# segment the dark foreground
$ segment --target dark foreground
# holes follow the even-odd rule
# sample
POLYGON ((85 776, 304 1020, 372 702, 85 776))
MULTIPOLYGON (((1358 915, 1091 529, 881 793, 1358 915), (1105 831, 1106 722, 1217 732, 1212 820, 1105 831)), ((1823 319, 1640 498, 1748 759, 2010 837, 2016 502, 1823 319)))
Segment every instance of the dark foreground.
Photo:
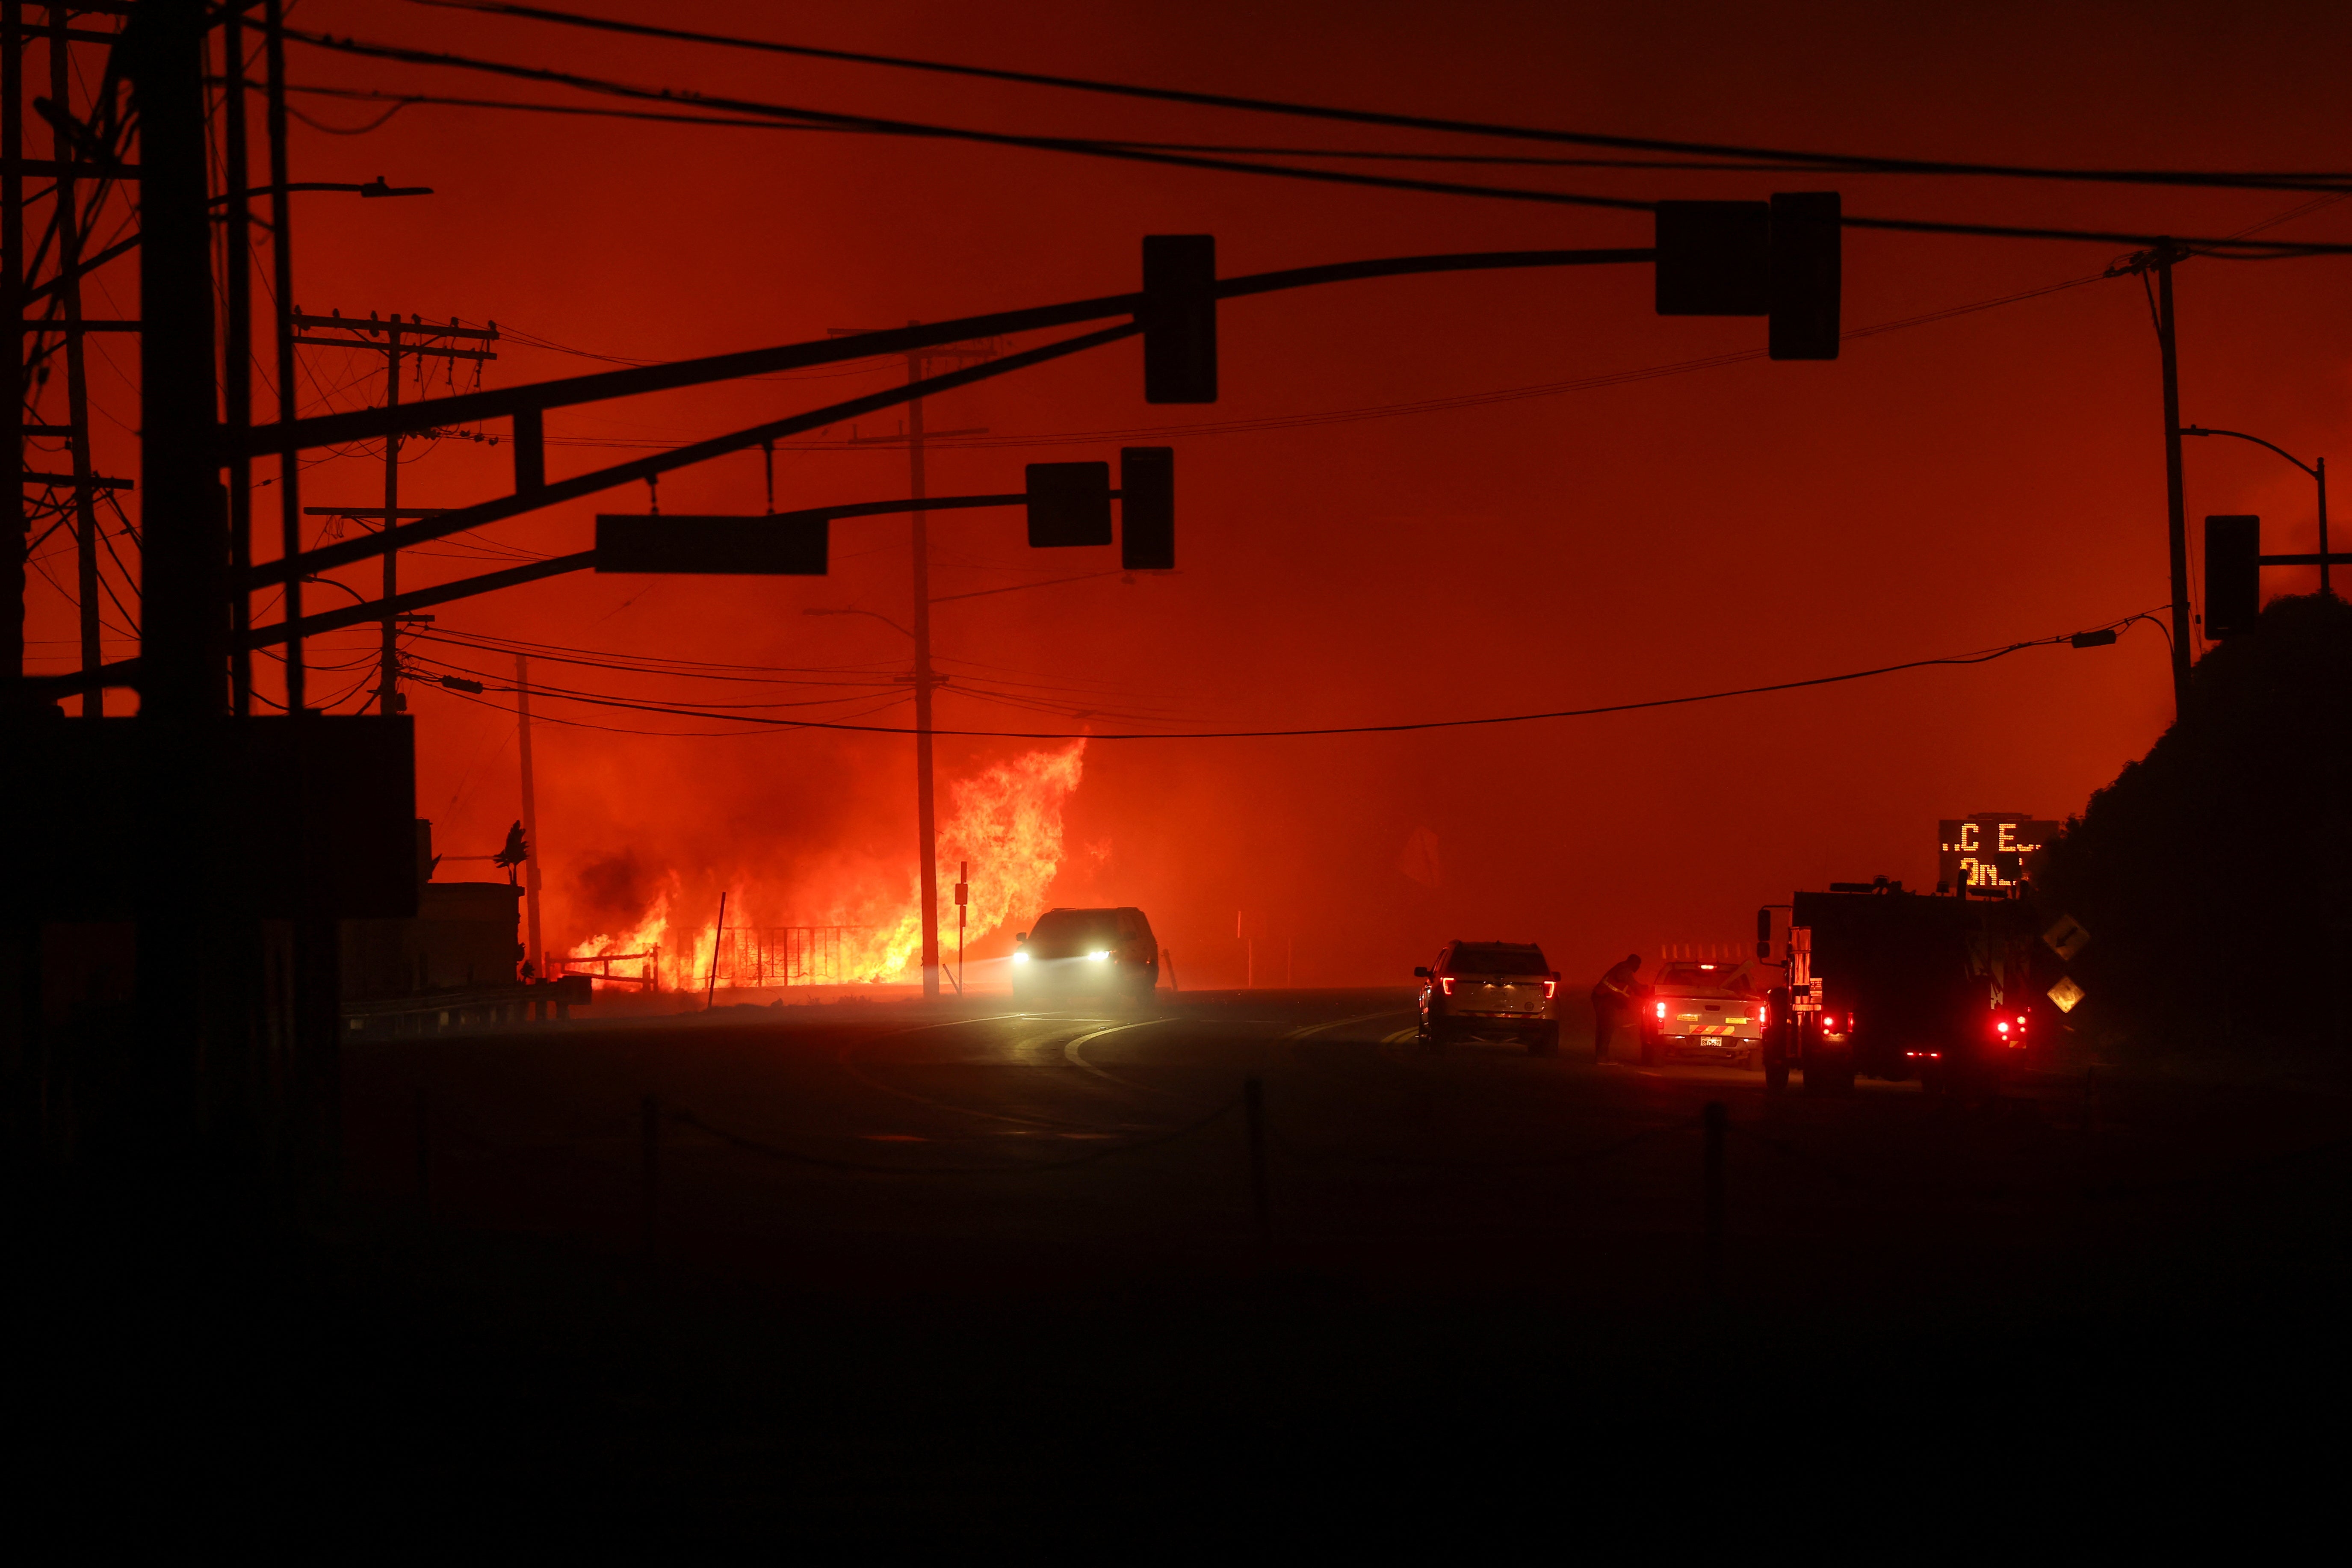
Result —
POLYGON ((2000 1097, 1960 1102, 1868 1083, 1853 1098, 1767 1097, 1757 1074, 1594 1065, 1581 1037, 1553 1060, 1492 1045, 1417 1052, 1400 993, 1260 993, 1181 998, 1149 1014, 1046 1015, 885 1005, 761 1009, 353 1047, 347 1064, 346 1200, 331 1226, 255 1234, 175 1194, 138 1211, 55 1197, 18 1227, 16 1426, 47 1436, 16 1474, 27 1507, 64 1511, 91 1537, 129 1525, 290 1545, 339 1554, 397 1537, 465 1552, 641 1539, 678 1548, 747 1528, 773 1550, 1034 1542, 1132 1558, 1185 1542, 1351 1543, 1433 1535, 1462 1552, 1510 1534, 1673 1542, 1705 1529, 1789 1544, 1869 1519, 1908 1519, 1890 1547, 2031 1519, 2111 1536, 2261 1490, 2266 1528, 2333 1492, 2341 1421, 2352 1153, 2338 1089, 2042 1074, 2000 1097), (1727 1105, 1719 1225, 1710 1226, 1701 1108, 1727 1105), (1263 1081, 1260 1164, 1242 1098, 1263 1081))

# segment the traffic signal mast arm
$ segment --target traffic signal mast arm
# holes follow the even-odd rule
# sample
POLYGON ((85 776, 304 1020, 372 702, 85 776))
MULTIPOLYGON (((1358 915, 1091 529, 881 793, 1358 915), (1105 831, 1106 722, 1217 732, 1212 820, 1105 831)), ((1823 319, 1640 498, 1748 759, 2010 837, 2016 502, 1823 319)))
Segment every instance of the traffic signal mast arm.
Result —
MULTIPOLYGON (((1662 279, 1661 313, 1771 314, 1775 357, 1833 357, 1836 346, 1835 195, 1823 193, 1749 205, 1739 241, 1725 247, 1706 224, 1693 233, 1662 225, 1660 247, 1473 252, 1369 259, 1216 279, 1209 236, 1151 236, 1145 240, 1145 289, 1133 293, 629 369, 253 427, 216 426, 216 450, 226 458, 279 453, 501 417, 513 422, 514 493, 402 525, 388 515, 384 531, 248 567, 235 588, 247 593, 636 481, 1139 335, 1146 336, 1146 399, 1159 403, 1215 400, 1215 301, 1341 282, 1433 273, 1674 261, 1681 278, 1696 258, 1711 282, 1752 270, 1735 302, 1670 301, 1662 279), (552 483, 545 478, 543 416, 545 410, 1123 316, 1129 321, 552 483), (1784 269, 1769 232, 1799 217, 1828 234, 1825 261, 1799 279, 1801 295, 1823 294, 1826 310, 1811 311, 1812 341, 1785 354, 1780 341, 1784 269)), ((383 599, 373 607, 379 616, 593 566, 597 551, 383 599)), ((930 500, 921 510, 1031 502, 1033 542, 1094 542, 1091 522, 1039 523, 1037 475, 1027 496, 930 500)), ((364 619, 356 606, 255 629, 237 640, 257 647, 364 619)), ((806 521, 915 509, 895 500, 785 514, 806 521)), ((1164 569, 1166 519, 1156 519, 1137 566, 1164 569)), ((1084 478, 1061 503, 1085 511, 1106 500, 1106 486, 1084 478)), ((134 660, 76 677, 64 689, 122 680, 134 660)), ((1140 449, 1124 455, 1156 474, 1166 455, 1140 449)))
MULTIPOLYGON (((254 456, 384 437, 389 435, 538 413, 551 409, 928 348, 1138 314, 1148 298, 1137 292, 812 342, 587 374, 514 388, 488 390, 404 405, 397 409, 358 410, 222 433, 254 456)), ((1654 261, 1654 248, 1627 248, 1462 253, 1387 258, 1296 268, 1219 279, 1213 285, 1216 298, 1230 299, 1324 284, 1426 273, 1654 261)))
MULTIPOLYGON (((614 565, 594 548, 403 593, 392 598, 360 601, 289 622, 283 620, 249 629, 238 641, 242 648, 255 649, 377 622, 447 603, 582 571, 628 571, 635 568, 614 565)), ((908 498, 805 509, 724 521, 780 532, 840 519, 881 516, 915 510, 938 511, 1040 504, 1040 494, 1025 491, 979 496, 908 498)), ((51 696, 135 681, 141 668, 139 659, 112 662, 94 671, 36 679, 51 696)), ((654 517, 625 520, 644 528, 687 533, 709 519, 654 517)), ((1129 493, 1121 488, 1098 491, 1101 500, 1126 501, 1129 493)), ((1047 465, 1039 467, 1091 467, 1095 465, 1047 465)))
MULTIPOLYGON (((400 549, 651 478, 782 437, 815 430, 860 416, 1038 364, 1138 334, 1140 326, 1123 324, 831 405, 561 480, 518 485, 516 493, 398 527, 392 543, 400 549)), ((247 585, 257 588, 371 557, 384 547, 381 535, 346 541, 253 567, 247 585)), ((397 411, 370 411, 380 427, 388 413, 467 403, 482 395, 407 405, 397 411)), ((536 446, 526 452, 519 443, 517 467, 536 466, 536 446)))

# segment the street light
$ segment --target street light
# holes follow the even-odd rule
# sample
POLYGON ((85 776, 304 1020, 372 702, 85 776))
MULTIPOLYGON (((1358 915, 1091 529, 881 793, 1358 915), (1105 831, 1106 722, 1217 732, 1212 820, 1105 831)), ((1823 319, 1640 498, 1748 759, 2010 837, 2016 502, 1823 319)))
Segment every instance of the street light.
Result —
POLYGON ((2317 512, 2319 552, 2320 591, 2323 597, 2332 596, 2329 575, 2329 552, 2325 459, 2321 458, 2307 465, 2273 443, 2246 433, 2190 426, 2179 428, 2179 435, 2189 437, 2229 437, 2248 441, 2270 449, 2315 479, 2317 488, 2317 512))

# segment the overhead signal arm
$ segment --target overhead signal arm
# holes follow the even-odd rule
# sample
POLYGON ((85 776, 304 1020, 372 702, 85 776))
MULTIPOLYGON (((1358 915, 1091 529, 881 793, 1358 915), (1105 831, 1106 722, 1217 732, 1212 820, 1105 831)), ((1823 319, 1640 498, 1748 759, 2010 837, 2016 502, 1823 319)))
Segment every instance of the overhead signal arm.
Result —
MULTIPOLYGON (((1170 447, 1123 448, 1121 488, 1110 489, 1107 462, 1030 465, 1024 492, 956 497, 903 498, 751 516, 599 515, 595 548, 534 562, 253 628, 238 641, 248 651, 320 635, 573 573, 824 575, 829 565, 829 523, 837 519, 1017 506, 1028 508, 1033 547, 1110 544, 1108 502, 1118 500, 1125 514, 1123 564, 1127 570, 1169 570, 1173 566, 1173 452, 1170 447), (1099 529, 1091 517, 1097 503, 1102 510, 1099 529)), ((82 675, 45 678, 53 694, 135 680, 141 663, 132 658, 82 675)))
MULTIPOLYGON (((1753 310, 1752 285, 1737 310, 1696 310, 1666 281, 1696 268, 1733 275, 1759 266, 1753 240, 1724 237, 1725 225, 1685 224, 1674 209, 1744 204, 1659 204, 1659 244, 1652 247, 1456 253, 1370 259, 1216 279, 1211 236, 1148 236, 1142 291, 701 358, 267 425, 216 429, 220 458, 284 454, 466 423, 510 421, 515 493, 248 568, 237 589, 251 592, 504 520, 1139 335, 1147 337, 1147 395, 1153 401, 1213 401, 1217 394, 1214 307, 1218 301, 1337 283, 1448 272, 1660 263, 1660 313, 1766 314, 1773 320, 1773 357, 1835 357, 1837 196, 1820 193, 1776 197, 1766 208, 1764 310, 1753 310), (550 481, 545 474, 544 416, 548 410, 1120 317, 1129 320, 1052 343, 565 479, 550 481)), ((1038 533, 1039 499, 1034 491, 1016 498, 962 498, 967 504, 1029 504, 1037 543, 1109 542, 1099 522, 1090 521, 1073 539, 1055 536, 1073 513, 1117 495, 1129 500, 1123 563, 1132 571, 1172 568, 1172 454, 1163 447, 1123 451, 1121 489, 1079 486, 1045 507, 1063 521, 1038 533)), ((254 647, 417 606, 595 566, 594 551, 403 595, 348 622, 362 606, 253 630, 254 647)), ((129 681, 136 660, 40 682, 58 693, 129 681)), ((815 510, 824 518, 911 509, 899 502, 815 510)), ((949 510, 953 500, 929 500, 925 510, 949 510)))

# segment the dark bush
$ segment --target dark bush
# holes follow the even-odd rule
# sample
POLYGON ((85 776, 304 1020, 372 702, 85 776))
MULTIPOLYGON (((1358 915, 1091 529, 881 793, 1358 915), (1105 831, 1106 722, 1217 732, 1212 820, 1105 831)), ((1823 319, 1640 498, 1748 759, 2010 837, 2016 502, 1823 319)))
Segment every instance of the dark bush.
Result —
POLYGON ((2095 795, 2053 849, 2042 891, 2087 927, 2093 942, 2072 967, 2092 996, 2076 1016, 2083 1026, 2142 1047, 2243 1051, 2346 1040, 2345 952, 2352 942, 2352 605, 2315 595, 2273 601, 2254 632, 2226 642, 2195 665, 2186 710, 2147 755, 2095 795))

